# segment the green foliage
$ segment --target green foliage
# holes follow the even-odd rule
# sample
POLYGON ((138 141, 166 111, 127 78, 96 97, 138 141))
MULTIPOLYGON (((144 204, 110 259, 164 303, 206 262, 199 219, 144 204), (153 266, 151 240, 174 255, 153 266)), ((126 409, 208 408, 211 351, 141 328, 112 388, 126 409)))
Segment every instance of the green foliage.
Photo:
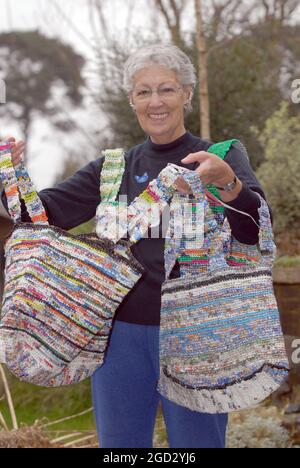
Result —
POLYGON ((272 208, 274 215, 274 230, 277 234, 288 228, 292 228, 294 223, 299 222, 300 218, 300 183, 299 179, 300 169, 300 116, 292 117, 289 114, 289 107, 287 102, 283 102, 280 107, 266 123, 265 128, 258 138, 265 151, 265 161, 257 171, 257 175, 265 190, 269 202, 272 208))

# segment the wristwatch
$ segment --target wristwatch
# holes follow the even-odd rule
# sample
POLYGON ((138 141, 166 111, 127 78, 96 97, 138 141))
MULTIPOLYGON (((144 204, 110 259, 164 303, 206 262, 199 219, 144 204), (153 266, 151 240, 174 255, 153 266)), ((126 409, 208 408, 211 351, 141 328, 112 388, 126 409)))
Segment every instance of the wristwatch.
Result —
POLYGON ((228 192, 232 191, 236 186, 237 184, 237 179, 235 175, 233 182, 231 182, 227 184, 222 187, 215 186, 217 189, 222 190, 228 192))

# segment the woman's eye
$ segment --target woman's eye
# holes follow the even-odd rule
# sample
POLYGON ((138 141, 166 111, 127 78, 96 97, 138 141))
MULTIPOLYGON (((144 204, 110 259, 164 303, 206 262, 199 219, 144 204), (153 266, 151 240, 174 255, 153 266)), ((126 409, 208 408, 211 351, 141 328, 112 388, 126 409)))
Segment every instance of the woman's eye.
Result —
POLYGON ((175 92, 174 88, 170 87, 165 87, 167 88, 163 88, 160 90, 160 94, 167 96, 165 95, 171 95, 175 92))
POLYGON ((149 91, 147 90, 141 90, 137 92, 137 95, 140 96, 144 96, 149 94, 149 91))

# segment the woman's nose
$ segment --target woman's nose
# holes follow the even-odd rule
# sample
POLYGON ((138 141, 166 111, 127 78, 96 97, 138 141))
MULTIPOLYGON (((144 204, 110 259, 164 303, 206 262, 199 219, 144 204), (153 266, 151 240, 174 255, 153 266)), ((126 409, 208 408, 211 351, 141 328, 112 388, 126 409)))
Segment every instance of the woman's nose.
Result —
POLYGON ((149 103, 150 106, 157 106, 162 104, 162 100, 157 91, 152 91, 152 92, 149 103))

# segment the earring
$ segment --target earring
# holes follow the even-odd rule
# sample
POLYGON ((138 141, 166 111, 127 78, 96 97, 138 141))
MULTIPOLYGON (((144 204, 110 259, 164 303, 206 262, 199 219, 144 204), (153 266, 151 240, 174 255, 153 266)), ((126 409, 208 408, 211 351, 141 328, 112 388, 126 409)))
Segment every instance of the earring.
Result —
POLYGON ((192 95, 189 95, 187 102, 184 104, 184 108, 185 110, 188 109, 188 108, 192 101, 192 95))
POLYGON ((130 107, 133 109, 134 113, 136 109, 134 104, 130 101, 130 107))

